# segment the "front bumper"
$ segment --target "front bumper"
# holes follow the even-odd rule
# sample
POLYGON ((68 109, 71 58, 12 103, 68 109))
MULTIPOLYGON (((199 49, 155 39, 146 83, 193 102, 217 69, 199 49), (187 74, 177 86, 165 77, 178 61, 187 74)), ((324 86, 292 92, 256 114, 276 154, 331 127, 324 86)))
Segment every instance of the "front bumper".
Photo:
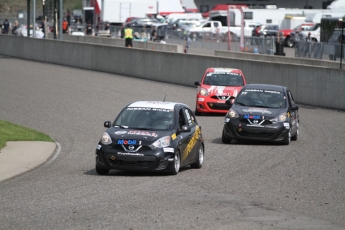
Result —
POLYGON ((199 112, 214 113, 222 113, 226 114, 229 110, 230 109, 230 105, 225 104, 225 100, 214 99, 209 97, 198 96, 197 99, 196 103, 197 109, 199 112))
POLYGON ((120 152, 112 149, 110 146, 98 145, 95 152, 96 156, 96 165, 101 168, 108 169, 114 169, 130 171, 168 171, 174 164, 174 159, 175 153, 174 149, 170 147, 166 148, 155 149, 143 152, 137 153, 126 152, 124 151, 120 152))
POLYGON ((286 137, 289 131, 289 127, 290 127, 288 122, 278 122, 273 124, 261 125, 250 125, 246 123, 242 122, 237 119, 231 119, 227 122, 225 122, 223 129, 223 133, 226 138, 234 139, 239 140, 255 140, 275 142, 283 141, 286 137))

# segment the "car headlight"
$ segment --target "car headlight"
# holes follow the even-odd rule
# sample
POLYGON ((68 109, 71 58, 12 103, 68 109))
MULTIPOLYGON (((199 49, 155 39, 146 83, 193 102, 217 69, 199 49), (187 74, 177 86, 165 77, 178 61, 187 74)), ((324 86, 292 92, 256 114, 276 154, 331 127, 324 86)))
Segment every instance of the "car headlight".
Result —
POLYGON ((201 94, 199 95, 206 96, 208 95, 208 91, 206 90, 207 89, 201 88, 199 92, 201 94))
POLYGON ((104 132, 101 139, 101 143, 105 145, 108 145, 112 143, 112 142, 111 138, 107 132, 104 132))
POLYGON ((238 118, 239 116, 237 112, 233 109, 230 109, 227 115, 231 118, 238 118))
POLYGON ((271 119, 271 122, 283 122, 287 120, 287 114, 285 113, 283 113, 279 115, 273 119, 271 119))
POLYGON ((171 137, 170 136, 166 136, 164 137, 163 137, 155 141, 152 145, 153 146, 157 148, 161 148, 169 146, 170 144, 171 137))

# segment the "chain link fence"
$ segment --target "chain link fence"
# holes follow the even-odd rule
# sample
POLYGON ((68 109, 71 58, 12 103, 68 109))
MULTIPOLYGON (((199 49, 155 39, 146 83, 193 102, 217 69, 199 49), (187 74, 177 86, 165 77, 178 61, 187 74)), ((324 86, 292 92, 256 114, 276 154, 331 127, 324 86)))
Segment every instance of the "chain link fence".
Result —
POLYGON ((295 57, 311 58, 316 59, 332 60, 335 61, 339 58, 341 57, 341 48, 344 48, 343 49, 343 60, 345 57, 345 45, 342 47, 341 44, 333 44, 322 42, 307 42, 297 41, 295 44, 295 57))

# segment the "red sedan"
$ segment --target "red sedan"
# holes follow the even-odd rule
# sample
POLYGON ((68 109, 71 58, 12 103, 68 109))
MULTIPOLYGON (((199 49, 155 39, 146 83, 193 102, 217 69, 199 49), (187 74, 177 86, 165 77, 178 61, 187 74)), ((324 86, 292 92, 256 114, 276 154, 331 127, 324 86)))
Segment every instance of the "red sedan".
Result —
POLYGON ((202 115, 202 113, 227 113, 230 107, 230 106, 225 104, 225 101, 229 99, 232 95, 236 97, 238 92, 246 85, 246 81, 244 75, 240 69, 225 68, 208 68, 205 73, 201 81, 202 82, 195 82, 195 84, 198 88, 196 99, 195 115, 202 115))

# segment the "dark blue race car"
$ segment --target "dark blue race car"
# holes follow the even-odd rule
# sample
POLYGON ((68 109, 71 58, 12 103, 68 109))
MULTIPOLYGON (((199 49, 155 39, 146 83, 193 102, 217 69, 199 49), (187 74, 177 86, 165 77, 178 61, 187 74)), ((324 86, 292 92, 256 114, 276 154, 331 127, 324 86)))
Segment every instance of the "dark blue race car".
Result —
POLYGON ((103 134, 96 149, 96 172, 101 175, 105 175, 112 169, 131 171, 160 171, 175 175, 179 172, 180 167, 191 165, 192 168, 201 168, 204 161, 204 142, 201 130, 193 113, 187 105, 180 103, 160 101, 139 101, 130 104, 123 109, 117 117, 114 122, 107 121, 103 124, 107 129, 103 134))
POLYGON ((283 86, 262 84, 249 84, 241 89, 235 100, 236 97, 231 97, 226 103, 232 106, 225 117, 225 122, 223 127, 222 138, 222 143, 230 144, 232 140, 252 140, 273 142, 277 142, 288 145, 291 140, 297 140, 299 133, 299 119, 298 106, 294 101, 292 94, 289 89, 283 86), (230 101, 234 99, 233 103, 230 101))

